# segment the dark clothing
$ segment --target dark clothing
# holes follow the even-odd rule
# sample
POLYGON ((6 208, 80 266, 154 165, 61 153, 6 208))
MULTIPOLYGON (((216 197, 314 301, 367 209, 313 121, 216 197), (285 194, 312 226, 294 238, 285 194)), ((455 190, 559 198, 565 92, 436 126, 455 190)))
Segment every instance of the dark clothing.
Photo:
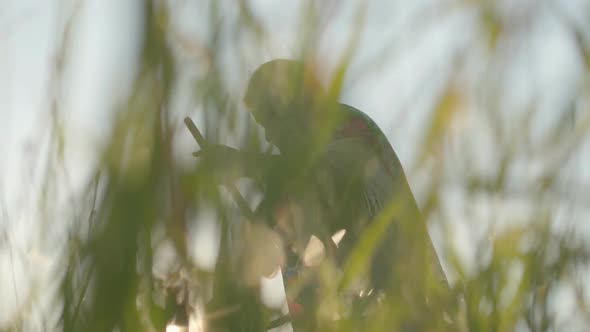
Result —
MULTIPOLYGON (((416 311, 432 298, 448 292, 448 284, 427 231, 425 222, 418 208, 398 158, 382 131, 368 116, 353 107, 341 104, 338 111, 339 121, 331 138, 320 152, 315 155, 311 162, 298 162, 297 158, 286 156, 276 157, 275 166, 268 174, 265 199, 258 212, 266 215, 280 230, 294 247, 298 247, 300 253, 310 235, 315 235, 326 242, 327 237, 342 229, 347 231, 335 253, 336 265, 343 268, 365 235, 372 231, 374 237, 364 243, 374 243, 374 248, 367 270, 368 278, 362 278, 362 272, 352 276, 352 284, 358 283, 365 293, 372 289, 374 294, 381 293, 391 297, 397 297, 416 311), (284 210, 291 211, 286 215, 276 213, 284 210)), ((315 302, 312 285, 301 294, 300 302, 315 302)), ((297 259, 290 261, 292 267, 297 259)))

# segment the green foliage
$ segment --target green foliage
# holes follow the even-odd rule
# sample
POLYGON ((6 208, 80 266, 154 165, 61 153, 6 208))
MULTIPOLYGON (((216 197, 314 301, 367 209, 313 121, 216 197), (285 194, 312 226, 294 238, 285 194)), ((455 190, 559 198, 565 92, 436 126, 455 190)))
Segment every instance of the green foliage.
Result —
MULTIPOLYGON (((235 191, 233 163, 220 170, 218 163, 200 162, 185 168, 173 153, 179 136, 189 135, 188 129, 180 124, 185 115, 171 110, 182 73, 197 66, 199 74, 191 75, 192 101, 198 110, 195 116, 209 143, 223 142, 227 137, 241 141, 244 153, 260 153, 263 145, 249 115, 241 109, 242 96, 235 92, 235 81, 243 78, 239 73, 252 65, 234 53, 236 79, 225 74, 227 43, 234 44, 236 52, 252 52, 261 58, 264 39, 270 34, 256 16, 249 2, 204 1, 208 34, 202 38, 181 35, 173 21, 178 9, 173 3, 145 2, 143 40, 139 69, 130 96, 115 112, 110 139, 98 153, 100 162, 83 192, 72 198, 82 212, 74 216, 68 234, 66 256, 57 296, 64 305, 57 328, 66 331, 163 331, 174 315, 188 308, 191 316, 202 314, 212 331, 262 331, 277 313, 265 307, 246 270, 260 271, 265 259, 284 260, 283 253, 273 252, 275 234, 256 221, 244 208, 238 212, 226 191, 235 191), (198 221, 194 216, 205 210, 214 212, 219 229, 219 257, 213 271, 195 265, 187 235, 198 221), (154 253, 162 243, 171 243, 176 255, 165 262, 174 268, 165 277, 154 274, 155 266, 163 261, 154 253), (247 241, 243 251, 234 250, 239 241, 247 241)), ((580 274, 586 273, 589 255, 588 246, 580 234, 555 228, 558 199, 572 203, 558 191, 563 164, 572 158, 586 140, 590 115, 586 104, 571 130, 568 110, 551 129, 542 148, 515 142, 517 135, 508 135, 494 101, 478 109, 467 109, 469 90, 459 78, 446 84, 430 114, 414 167, 407 173, 423 172, 430 181, 422 205, 425 218, 445 229, 439 256, 446 257, 447 271, 456 276, 449 290, 441 290, 423 255, 411 253, 396 270, 401 296, 367 305, 370 319, 354 313, 352 300, 345 294, 370 267, 370 260, 393 217, 402 213, 404 200, 394 201, 365 231, 341 270, 337 268, 329 247, 325 249, 327 258, 312 273, 304 274, 292 284, 289 296, 301 292, 309 280, 315 280, 319 299, 318 311, 311 315, 315 331, 560 331, 555 312, 555 294, 565 287, 575 288, 576 309, 585 314, 586 327, 589 315, 580 274), (467 211, 474 197, 483 197, 492 209, 499 208, 497 202, 515 195, 510 171, 520 155, 554 153, 542 177, 519 192, 536 210, 510 227, 497 227, 495 236, 472 242, 475 262, 469 262, 452 246, 454 225, 445 211, 445 179, 450 173, 463 193, 467 211), (468 152, 455 159, 453 141, 461 124, 478 115, 489 120, 498 160, 491 175, 478 173, 468 152), (423 284, 426 290, 406 296, 414 284, 423 284), (422 308, 419 300, 409 303, 417 297, 428 297, 429 308, 422 308)), ((329 59, 338 64, 327 84, 325 95, 314 106, 326 111, 320 114, 323 125, 314 141, 318 151, 324 149, 338 119, 330 112, 345 90, 349 66, 362 44, 360 34, 367 10, 362 3, 356 21, 357 26, 341 58, 329 59)), ((301 32, 300 57, 316 69, 323 69, 318 50, 322 28, 339 4, 321 6, 307 0, 301 32)), ((483 41, 492 54, 506 30, 491 4, 466 2, 482 11, 483 41)), ((293 173, 268 175, 271 183, 289 184, 291 190, 304 190, 294 185, 310 172, 310 168, 296 169, 293 173)), ((63 156, 59 109, 55 105, 54 122, 57 160, 63 156)), ((579 30, 572 28, 584 60, 590 59, 579 30)), ((292 207, 291 213, 317 214, 309 205, 292 207)), ((19 330, 27 315, 17 317, 12 329, 19 330)), ((480 221, 467 213, 468 229, 480 221)), ((419 225, 400 225, 411 235, 419 225)), ((503 219, 492 212, 488 226, 503 219)), ((528 126, 535 115, 527 114, 522 122, 528 126)), ((247 201, 251 201, 250 191, 240 188, 247 201)), ((43 199, 50 200, 50 183, 43 199)), ((588 98, 587 83, 580 96, 588 98)), ((478 138, 467 137, 465 147, 478 138)))

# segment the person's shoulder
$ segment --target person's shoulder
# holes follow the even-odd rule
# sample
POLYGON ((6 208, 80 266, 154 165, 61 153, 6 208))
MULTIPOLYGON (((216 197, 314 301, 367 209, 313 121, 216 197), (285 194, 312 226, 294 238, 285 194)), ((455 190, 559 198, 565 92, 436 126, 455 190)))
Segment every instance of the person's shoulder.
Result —
POLYGON ((345 118, 344 124, 337 133, 337 136, 342 137, 357 137, 370 142, 371 148, 376 150, 386 162, 391 171, 401 171, 401 164, 394 150, 386 136, 379 126, 365 113, 358 109, 349 105, 341 103, 340 108, 343 113, 345 118))
POLYGON ((373 120, 366 114, 362 111, 350 105, 342 103, 339 104, 341 112, 343 112, 347 117, 368 119, 366 120, 373 122, 373 120))
POLYGON ((352 123, 361 123, 368 129, 375 133, 379 133, 384 134, 380 128, 371 117, 362 111, 348 104, 340 103, 340 109, 344 116, 345 122, 352 123))

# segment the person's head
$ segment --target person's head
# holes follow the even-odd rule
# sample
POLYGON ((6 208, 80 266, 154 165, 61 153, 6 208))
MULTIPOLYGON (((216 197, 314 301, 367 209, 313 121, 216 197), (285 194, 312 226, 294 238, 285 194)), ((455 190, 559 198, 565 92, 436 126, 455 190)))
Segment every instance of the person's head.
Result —
POLYGON ((263 64, 255 70, 250 79, 244 99, 245 103, 257 122, 265 128, 267 141, 277 146, 283 152, 299 144, 304 144, 311 134, 311 126, 314 104, 323 93, 323 89, 310 67, 300 61, 281 59, 276 59, 263 64))

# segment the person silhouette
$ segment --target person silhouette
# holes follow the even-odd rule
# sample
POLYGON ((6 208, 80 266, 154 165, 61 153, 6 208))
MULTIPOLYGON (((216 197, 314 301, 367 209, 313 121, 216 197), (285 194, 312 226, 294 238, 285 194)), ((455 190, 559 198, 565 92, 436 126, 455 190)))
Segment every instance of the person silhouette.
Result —
MULTIPOLYGON (((449 286, 429 236, 425 221, 418 207, 398 158, 385 135, 370 117, 354 107, 338 102, 322 86, 310 65, 297 60, 277 59, 263 64, 255 70, 249 81, 244 102, 258 124, 264 128, 266 140, 279 149, 279 155, 253 155, 221 145, 214 145, 197 154, 204 158, 217 158, 222 164, 241 165, 243 175, 256 179, 264 185, 264 198, 255 212, 280 234, 292 255, 287 265, 300 265, 312 235, 322 241, 327 256, 332 258, 338 268, 349 266, 358 245, 369 246, 371 253, 366 271, 343 273, 353 279, 348 285, 361 295, 372 294, 373 298, 405 304, 409 318, 399 325, 399 330, 420 330, 424 323, 422 318, 427 314, 432 321, 444 314, 432 304, 449 300, 449 286), (345 234, 337 244, 332 239, 332 235, 340 231, 345 234)), ((309 287, 301 299, 293 299, 291 311, 300 311, 316 305, 318 296, 309 287)))

